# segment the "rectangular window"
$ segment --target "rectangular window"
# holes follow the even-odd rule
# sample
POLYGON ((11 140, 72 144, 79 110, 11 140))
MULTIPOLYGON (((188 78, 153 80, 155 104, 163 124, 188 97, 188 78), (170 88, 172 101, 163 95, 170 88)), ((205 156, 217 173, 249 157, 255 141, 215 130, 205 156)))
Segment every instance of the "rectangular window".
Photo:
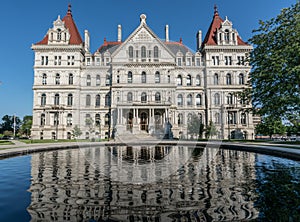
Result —
POLYGON ((225 59, 225 65, 232 65, 232 57, 230 56, 226 56, 224 57, 225 59))
POLYGON ((67 65, 74 65, 74 58, 75 60, 74 56, 69 56, 68 55, 67 60, 68 58, 67 65))
POLYGON ((41 65, 44 65, 45 61, 43 60, 45 59, 44 56, 41 56, 41 65))
MULTIPOLYGON (((213 64, 214 65, 219 65, 219 56, 212 56, 213 64)), ((226 61, 226 57, 225 55, 225 59, 226 61)))
POLYGON ((106 58, 106 66, 109 66, 110 63, 109 58, 106 58))
POLYGON ((100 58, 96 58, 96 65, 99 66, 100 66, 100 58))
POLYGON ((54 65, 61 65, 61 56, 55 56, 54 59, 54 65))
POLYGON ((196 66, 200 66, 200 58, 196 58, 196 66))
POLYGON ((186 64, 187 66, 191 66, 191 58, 187 58, 186 64))
POLYGON ((170 78, 170 75, 167 76, 168 79, 167 80, 169 84, 171 80, 170 78))
POLYGON ((91 63, 91 59, 89 58, 87 58, 86 63, 87 66, 90 66, 91 63))
POLYGON ((182 66, 182 58, 178 58, 177 60, 177 64, 178 66, 182 66))
POLYGON ((244 57, 245 56, 237 56, 238 63, 236 64, 239 65, 244 65, 245 64, 244 57))

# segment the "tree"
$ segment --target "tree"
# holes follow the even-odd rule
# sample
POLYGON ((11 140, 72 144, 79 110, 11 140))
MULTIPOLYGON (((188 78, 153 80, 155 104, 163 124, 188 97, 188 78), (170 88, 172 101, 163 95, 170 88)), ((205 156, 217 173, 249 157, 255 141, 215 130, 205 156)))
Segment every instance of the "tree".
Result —
POLYGON ((0 133, 3 133, 5 131, 9 131, 13 132, 14 130, 14 123, 15 125, 15 132, 17 132, 20 126, 21 122, 22 121, 18 118, 20 117, 5 115, 2 119, 2 123, 0 125, 0 133))
POLYGON ((191 117, 188 121, 188 134, 191 135, 192 138, 196 137, 197 138, 202 138, 202 137, 204 130, 204 124, 202 124, 201 119, 197 114, 193 113, 191 117))
POLYGON ((263 118, 261 123, 256 126, 256 133, 259 134, 268 135, 270 138, 271 139, 273 134, 284 134, 286 131, 286 129, 282 122, 280 118, 275 119, 271 116, 268 116, 263 118))
POLYGON ((76 139, 82 135, 82 132, 80 128, 76 125, 73 129, 72 131, 72 135, 74 138, 75 139, 76 139))
POLYGON ((32 116, 26 115, 28 116, 24 116, 23 119, 22 124, 19 131, 19 134, 22 135, 30 136, 31 134, 32 120, 32 116))
POLYGON ((250 80, 252 87, 251 93, 248 95, 252 98, 254 108, 258 108, 259 114, 285 119, 290 115, 299 116, 300 108, 300 0, 297 3, 288 8, 283 9, 277 17, 267 21, 259 21, 260 27, 252 32, 256 33, 249 41, 254 45, 254 49, 250 55, 250 65, 252 65, 252 70, 250 74, 250 80))
POLYGON ((207 138, 211 138, 216 135, 217 135, 218 132, 215 125, 212 121, 211 119, 209 123, 209 124, 206 129, 205 136, 207 138))

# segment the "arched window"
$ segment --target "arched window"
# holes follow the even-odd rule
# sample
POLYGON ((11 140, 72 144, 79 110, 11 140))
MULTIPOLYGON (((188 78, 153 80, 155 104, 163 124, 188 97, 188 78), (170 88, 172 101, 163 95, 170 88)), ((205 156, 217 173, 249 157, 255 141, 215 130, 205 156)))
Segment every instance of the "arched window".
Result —
POLYGON ((68 106, 72 106, 73 104, 73 95, 72 94, 68 94, 67 100, 67 104, 68 106))
POLYGON ((202 101, 201 100, 201 96, 202 95, 198 94, 196 96, 196 106, 198 106, 198 107, 202 105, 201 103, 202 101))
POLYGON ((183 114, 179 113, 181 114, 178 114, 178 125, 182 125, 183 123, 183 114))
POLYGON ((240 85, 244 85, 244 76, 241 72, 239 75, 239 83, 240 85))
POLYGON ((154 48, 154 59, 157 59, 159 57, 159 53, 158 48, 156 45, 154 48))
POLYGON ((200 86, 201 84, 201 80, 200 75, 197 75, 196 78, 196 83, 195 81, 196 85, 196 86, 200 86))
POLYGON ((199 119, 201 124, 202 122, 203 124, 203 117, 201 113, 198 113, 199 119))
POLYGON ((146 72, 143 71, 141 75, 141 81, 142 83, 146 83, 146 72))
POLYGON ((233 96, 230 92, 227 96, 227 104, 233 104, 233 96))
POLYGON ((47 85, 47 74, 44 73, 42 76, 42 85, 47 85))
POLYGON ((41 96, 41 106, 45 106, 46 104, 46 95, 44 92, 41 96))
POLYGON ((217 92, 214 96, 214 104, 216 105, 220 105, 220 96, 217 92))
POLYGON ((95 100, 95 106, 98 107, 100 106, 100 96, 101 95, 97 94, 95 100))
POLYGON ((54 101, 54 105, 59 105, 60 101, 59 102, 60 98, 59 94, 55 94, 54 101))
POLYGON ((92 124, 92 119, 90 115, 91 114, 86 114, 85 118, 85 122, 86 126, 91 126, 92 124))
POLYGON ((161 96, 159 92, 156 92, 155 95, 155 102, 160 103, 161 101, 161 96))
POLYGON ((187 75, 187 77, 186 82, 187 86, 191 86, 192 84, 192 80, 191 75, 187 75))
POLYGON ((67 116, 67 126, 72 126, 72 115, 70 112, 67 116))
POLYGON ((224 40, 228 43, 230 38, 229 31, 227 28, 225 31, 224 40))
POLYGON ((100 75, 97 75, 96 78, 96 86, 100 86, 101 80, 100 79, 100 75))
POLYGON ((192 106, 192 96, 190 93, 187 97, 187 106, 192 106))
POLYGON ((214 85, 218 85, 219 83, 219 77, 217 73, 215 73, 214 76, 214 85))
POLYGON ((60 74, 57 73, 55 79, 55 83, 56 85, 60 85, 60 74))
POLYGON ((155 74, 155 83, 160 83, 160 72, 157 71, 155 74))
POLYGON ((247 114, 243 113, 241 115, 241 124, 246 125, 246 115, 247 114))
POLYGON ((110 93, 107 93, 105 97, 105 106, 110 106, 111 104, 111 97, 110 93))
POLYGON ((227 85, 231 85, 232 83, 231 75, 229 72, 226 76, 226 83, 227 85))
POLYGON ((217 113, 215 115, 215 124, 220 124, 220 115, 221 114, 217 113))
POLYGON ((86 81, 86 85, 89 86, 91 86, 91 76, 89 75, 87 75, 86 81))
POLYGON ((73 76, 73 75, 71 72, 68 77, 68 79, 69 85, 73 85, 73 79, 74 81, 73 76))
POLYGON ((147 95, 144 91, 141 95, 141 101, 142 103, 146 103, 147 101, 147 95))
POLYGON ((90 95, 86 95, 86 106, 90 106, 91 104, 91 96, 90 95))
POLYGON ((133 47, 131 46, 130 45, 128 50, 129 56, 130 57, 128 58, 133 59, 133 47))
POLYGON ((95 125, 99 127, 101 122, 100 115, 101 114, 95 114, 95 125))
POLYGON ((108 73, 106 76, 106 81, 105 84, 106 82, 106 86, 110 86, 110 75, 108 73))
POLYGON ((130 70, 128 73, 127 81, 128 80, 127 82, 130 83, 132 83, 132 76, 133 78, 132 73, 130 70))
POLYGON ((127 97, 127 102, 130 102, 128 103, 132 102, 133 98, 133 96, 131 92, 128 92, 127 97))
POLYGON ((57 41, 60 41, 62 36, 60 35, 62 34, 61 29, 57 29, 57 41))
POLYGON ((145 61, 146 55, 146 48, 147 47, 143 46, 141 48, 141 55, 142 61, 145 61))
POLYGON ((177 98, 177 105, 179 106, 183 106, 183 97, 180 93, 177 98))
POLYGON ((183 76, 179 75, 177 77, 177 85, 180 86, 182 85, 182 77, 183 76))
POLYGON ((110 125, 110 114, 108 113, 106 114, 105 115, 105 124, 106 126, 110 125))
POLYGON ((43 113, 41 114, 40 125, 43 126, 44 126, 46 121, 45 120, 45 114, 43 113))

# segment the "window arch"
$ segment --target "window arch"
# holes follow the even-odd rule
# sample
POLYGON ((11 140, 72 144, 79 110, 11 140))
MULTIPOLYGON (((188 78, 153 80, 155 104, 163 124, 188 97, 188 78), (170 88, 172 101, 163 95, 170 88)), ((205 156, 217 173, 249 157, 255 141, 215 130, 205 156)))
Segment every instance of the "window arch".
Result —
POLYGON ((127 102, 132 102, 133 98, 132 92, 128 92, 127 97, 127 102))
POLYGON ((73 104, 73 95, 72 94, 68 94, 67 100, 67 104, 68 106, 72 106, 73 104))
POLYGON ((229 93, 227 96, 227 104, 233 104, 233 94, 229 93))
POLYGON ((43 126, 44 126, 46 121, 45 115, 43 112, 41 115, 40 121, 40 125, 43 126))
POLYGON ((192 79, 191 75, 187 75, 186 81, 186 85, 189 86, 193 85, 192 84, 192 79))
POLYGON ((154 46, 154 57, 156 60, 159 56, 159 53, 158 46, 154 46))
POLYGON ((99 127, 101 122, 100 115, 101 114, 95 114, 95 125, 99 127))
POLYGON ((97 75, 96 78, 96 86, 100 86, 101 81, 100 76, 101 75, 97 75))
POLYGON ((198 107, 202 105, 201 96, 202 95, 198 94, 196 96, 196 106, 198 106, 198 107))
POLYGON ((105 115, 105 124, 107 127, 110 123, 110 115, 111 114, 107 113, 105 115))
POLYGON ((47 74, 44 73, 42 76, 42 85, 47 85, 47 74))
POLYGON ((110 106, 111 104, 111 97, 110 93, 107 93, 105 96, 105 106, 110 106))
POLYGON ((108 73, 106 76, 106 86, 110 86, 111 80, 110 79, 110 75, 108 73))
POLYGON ((98 107, 100 106, 100 96, 101 95, 97 94, 95 100, 95 106, 98 107))
POLYGON ((195 81, 196 85, 196 86, 200 86, 201 84, 201 79, 200 75, 197 75, 196 78, 196 83, 195 81))
POLYGON ((187 97, 187 106, 192 106, 192 96, 190 93, 187 97))
POLYGON ((91 96, 90 95, 86 95, 86 106, 90 106, 91 104, 91 96))
POLYGON ((41 106, 45 106, 46 104, 46 95, 44 92, 41 96, 41 106))
POLYGON ((215 73, 214 76, 214 85, 219 85, 219 77, 217 73, 215 73))
POLYGON ((146 103, 147 101, 147 96, 146 92, 143 92, 141 95, 141 101, 142 103, 146 103))
POLYGON ((131 59, 133 59, 133 47, 131 46, 129 46, 128 50, 130 60, 131 59))
POLYGON ((57 40, 60 41, 62 36, 60 35, 62 34, 61 29, 57 29, 57 40))
POLYGON ((214 96, 214 104, 216 105, 220 105, 220 96, 217 92, 214 96))
POLYGON ((70 112, 67 116, 67 126, 72 126, 72 115, 70 112))
POLYGON ((59 105, 60 101, 59 102, 60 98, 59 94, 55 94, 54 101, 54 105, 59 105))
POLYGON ((231 85, 232 84, 232 80, 231 75, 229 72, 226 76, 226 83, 227 85, 231 85))
POLYGON ((146 55, 146 48, 147 47, 143 46, 141 48, 141 55, 142 61, 145 61, 146 55))
POLYGON ((183 115, 184 114, 180 113, 178 115, 178 125, 182 125, 183 123, 183 115))
POLYGON ((155 102, 160 103, 161 101, 161 94, 158 92, 156 92, 155 95, 155 102))
POLYGON ((215 115, 215 124, 220 124, 220 115, 221 114, 217 113, 215 115))
POLYGON ((182 85, 182 77, 183 76, 179 75, 177 77, 177 85, 180 86, 182 85))
POLYGON ((58 72, 55 77, 55 83, 56 85, 60 85, 60 75, 58 72))
POLYGON ((247 121, 246 120, 246 114, 245 113, 241 113, 241 124, 245 125, 247 121))
POLYGON ((225 31, 224 40, 228 43, 230 39, 230 37, 229 31, 227 28, 225 31))
POLYGON ((73 82, 74 78, 72 73, 69 73, 68 79, 69 85, 73 85, 73 82))
POLYGON ((160 72, 158 71, 156 71, 155 76, 155 83, 160 83, 160 72))
POLYGON ((244 74, 240 73, 239 76, 239 83, 240 85, 244 85, 244 74))
POLYGON ((132 72, 130 71, 128 72, 127 81, 128 83, 132 83, 132 79, 133 81, 132 77, 133 79, 132 72))
POLYGON ((86 81, 86 85, 89 86, 91 86, 91 76, 89 75, 87 75, 86 81))
POLYGON ((180 93, 177 98, 177 105, 179 106, 183 106, 183 97, 180 93))
POLYGON ((141 81, 142 83, 146 83, 147 79, 146 72, 143 71, 141 75, 141 81))

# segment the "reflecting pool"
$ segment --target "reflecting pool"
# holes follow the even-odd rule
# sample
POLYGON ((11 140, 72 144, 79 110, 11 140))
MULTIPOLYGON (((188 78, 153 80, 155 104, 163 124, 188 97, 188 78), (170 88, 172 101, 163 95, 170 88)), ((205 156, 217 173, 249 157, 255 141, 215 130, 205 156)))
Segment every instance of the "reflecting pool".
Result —
POLYGON ((208 148, 195 148, 170 146, 125 147, 101 147, 65 150, 37 153, 31 155, 1 160, 0 185, 0 221, 164 221, 264 221, 299 221, 300 215, 300 162, 275 157, 238 151, 208 148))

